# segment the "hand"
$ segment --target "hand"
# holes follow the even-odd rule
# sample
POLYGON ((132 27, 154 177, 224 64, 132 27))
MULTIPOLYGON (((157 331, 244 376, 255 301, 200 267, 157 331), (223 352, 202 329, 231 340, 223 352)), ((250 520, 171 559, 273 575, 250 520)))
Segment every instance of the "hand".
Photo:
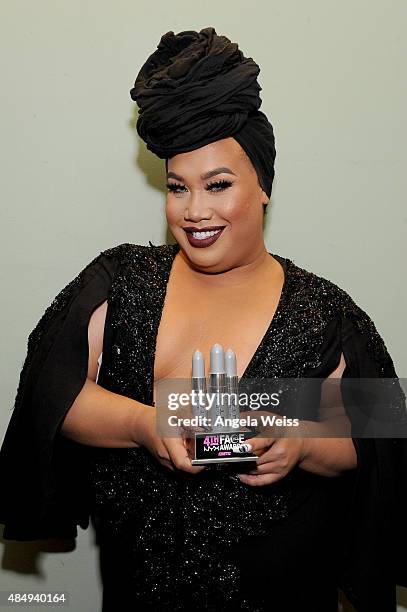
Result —
POLYGON ((197 473, 203 470, 206 466, 193 466, 188 454, 185 441, 182 436, 181 429, 178 436, 174 430, 174 437, 162 437, 157 434, 157 412, 155 407, 151 406, 147 406, 138 413, 134 426, 134 439, 136 443, 147 448, 154 457, 163 465, 173 471, 179 469, 191 473, 197 473))
POLYGON ((297 437, 283 438, 266 438, 254 437, 247 441, 252 446, 252 451, 259 457, 256 462, 256 468, 247 473, 238 474, 241 482, 253 486, 262 486, 271 484, 281 479, 288 474, 295 465, 304 458, 306 451, 304 438, 297 437))

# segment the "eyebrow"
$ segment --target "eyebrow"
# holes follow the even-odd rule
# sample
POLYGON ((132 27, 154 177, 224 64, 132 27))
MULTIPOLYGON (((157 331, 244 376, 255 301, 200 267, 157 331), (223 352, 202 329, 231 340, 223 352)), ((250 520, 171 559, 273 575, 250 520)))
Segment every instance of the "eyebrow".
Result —
MULTIPOLYGON (((211 177, 221 173, 227 173, 236 176, 236 175, 233 171, 226 167, 220 167, 209 171, 205 173, 200 176, 201 179, 204 180, 211 178, 211 177)), ((185 179, 181 176, 173 172, 168 172, 167 175, 167 179, 172 178, 181 181, 185 182, 185 179)))

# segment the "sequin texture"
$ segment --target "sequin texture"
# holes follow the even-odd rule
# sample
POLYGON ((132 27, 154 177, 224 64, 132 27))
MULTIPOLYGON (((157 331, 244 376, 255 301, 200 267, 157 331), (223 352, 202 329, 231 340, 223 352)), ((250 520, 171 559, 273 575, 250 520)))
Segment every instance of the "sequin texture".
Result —
MULTIPOLYGON (((122 542, 131 563, 129 574, 135 599, 158 610, 183 610, 186 597, 191 608, 210 610, 228 609, 257 610, 253 603, 243 599, 239 593, 238 570, 226 551, 244 537, 272 534, 273 522, 285 519, 293 506, 308 495, 313 485, 312 476, 296 467, 283 479, 269 487, 248 487, 222 469, 208 469, 198 475, 175 474, 162 466, 143 448, 116 449, 89 448, 94 511, 99 529, 122 542)), ((153 376, 156 339, 172 262, 179 249, 178 245, 143 246, 126 243, 103 252, 105 256, 117 258, 120 263, 108 297, 108 315, 112 341, 109 354, 103 357, 98 383, 110 390, 149 405, 153 404, 153 376)), ((369 340, 369 348, 376 359, 383 359, 383 347, 371 320, 361 311, 347 294, 333 283, 299 267, 293 261, 286 259, 285 283, 279 304, 271 324, 244 374, 244 378, 259 378, 312 376, 323 365, 320 351, 328 324, 339 322, 341 316, 352 316, 369 340)))

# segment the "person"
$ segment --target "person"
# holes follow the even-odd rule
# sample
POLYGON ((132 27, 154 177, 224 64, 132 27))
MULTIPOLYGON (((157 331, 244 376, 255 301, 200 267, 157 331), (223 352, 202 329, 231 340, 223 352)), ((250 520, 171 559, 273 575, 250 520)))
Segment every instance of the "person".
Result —
MULTIPOLYGON (((407 584, 401 549, 406 540, 401 521, 407 507, 402 487, 407 472, 405 440, 355 437, 284 437, 277 439, 259 435, 250 441, 258 457, 255 468, 235 472, 192 465, 183 438, 158 435, 155 384, 161 380, 190 377, 191 354, 198 346, 207 359, 215 341, 236 349, 239 380, 286 378, 397 378, 393 362, 371 318, 336 284, 303 268, 290 259, 267 251, 263 237, 263 221, 274 178, 275 145, 272 126, 260 108, 258 65, 225 36, 218 36, 213 27, 199 31, 167 32, 140 71, 130 95, 140 106, 137 130, 149 149, 166 162, 167 178, 166 218, 176 243, 160 245, 123 243, 102 251, 56 296, 30 335, 13 411, 0 454, 0 466, 3 489, 0 511, 6 541, 77 536, 77 527, 95 526, 100 552, 104 612, 115 609, 170 610, 337 610, 339 586, 359 612, 389 612, 396 609, 395 584, 407 584)), ((405 408, 402 402, 388 409, 403 418, 405 408)), ((316 423, 310 414, 308 427, 316 423)))

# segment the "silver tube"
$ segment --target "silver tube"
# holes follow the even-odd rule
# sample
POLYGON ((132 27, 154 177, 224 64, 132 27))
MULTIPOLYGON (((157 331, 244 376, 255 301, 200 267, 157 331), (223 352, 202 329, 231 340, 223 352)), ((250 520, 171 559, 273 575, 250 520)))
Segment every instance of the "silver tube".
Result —
POLYGON ((229 377, 226 377, 228 390, 229 395, 230 393, 228 416, 232 419, 238 419, 240 416, 240 409, 238 399, 239 395, 239 391, 238 376, 237 375, 229 377))
POLYGON ((211 397, 215 396, 210 413, 212 426, 211 430, 218 433, 228 431, 228 427, 225 426, 224 419, 228 417, 228 404, 225 395, 228 392, 225 372, 220 373, 210 373, 209 378, 209 390, 211 397), (221 416, 222 422, 223 423, 216 425, 216 419, 221 416))
POLYGON ((192 406, 192 410, 193 416, 208 418, 207 401, 207 382, 205 377, 192 377, 192 389, 195 393, 196 404, 192 406))

